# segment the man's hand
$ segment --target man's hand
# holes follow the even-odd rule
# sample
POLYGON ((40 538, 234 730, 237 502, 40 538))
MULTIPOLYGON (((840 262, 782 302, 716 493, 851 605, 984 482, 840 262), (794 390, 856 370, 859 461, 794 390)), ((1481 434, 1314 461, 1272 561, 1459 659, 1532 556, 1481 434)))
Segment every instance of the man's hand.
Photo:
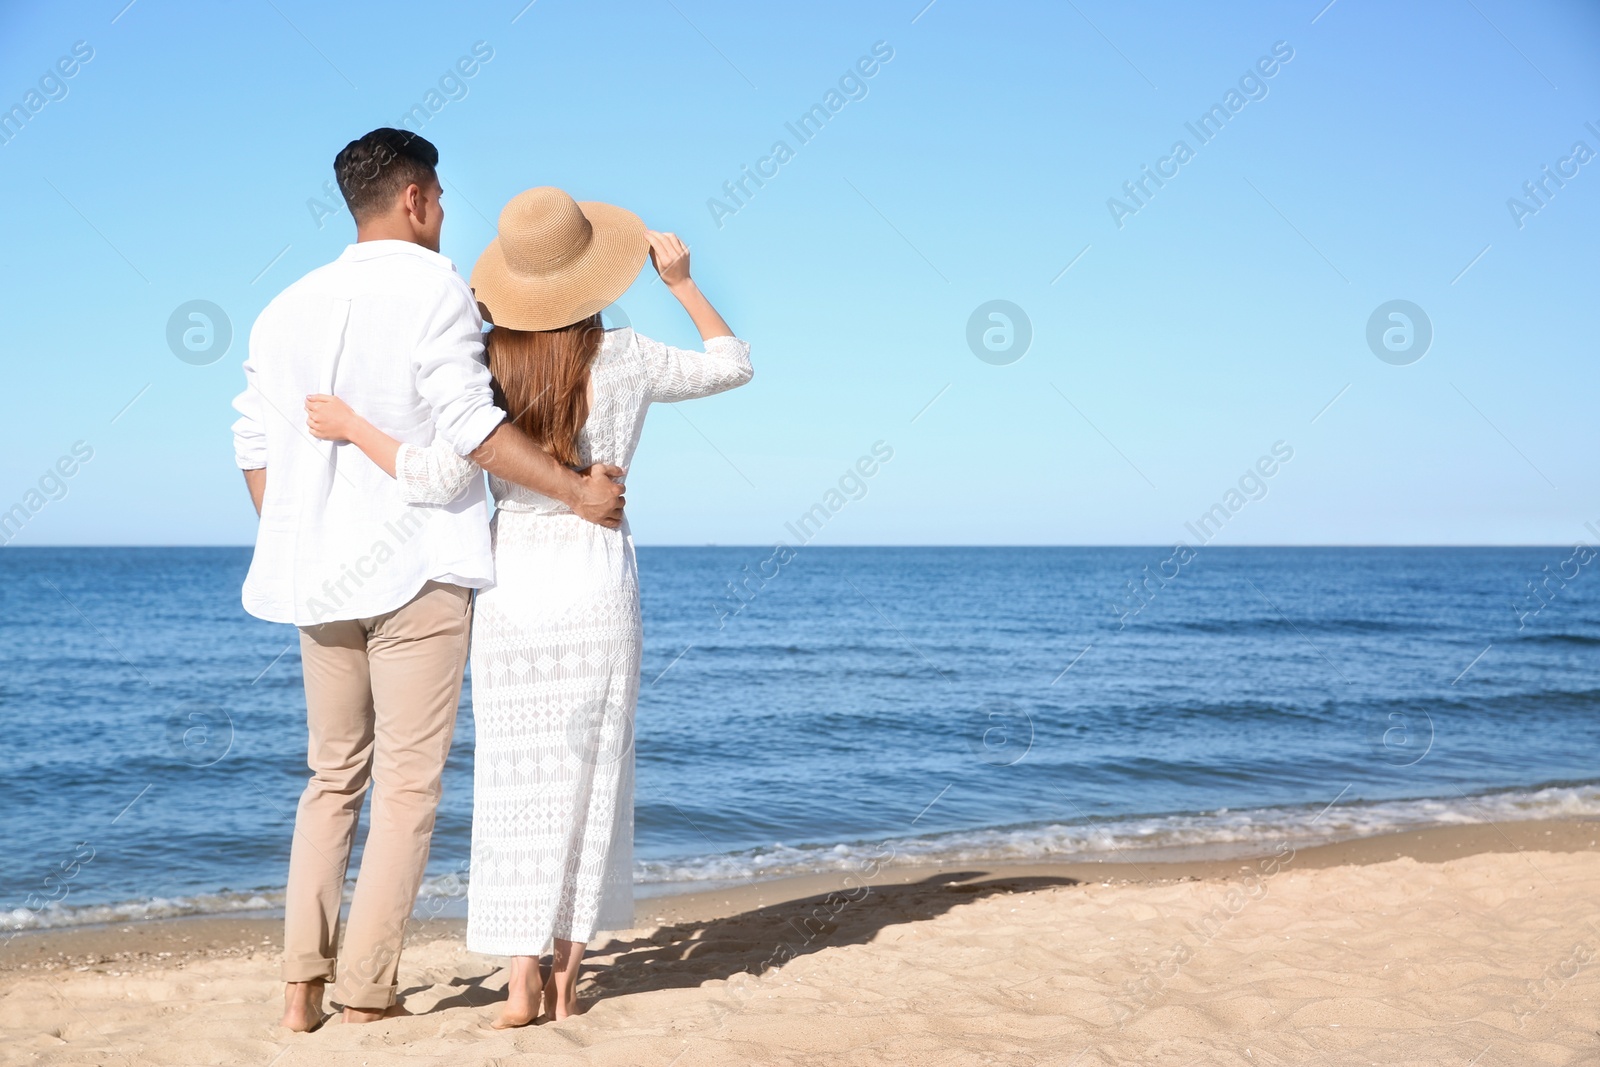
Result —
POLYGON ((570 503, 575 514, 586 520, 608 528, 620 528, 625 504, 625 485, 619 480, 625 476, 626 469, 607 464, 595 464, 579 472, 580 480, 576 499, 570 503))
POLYGON ((468 456, 489 473, 567 504, 579 518, 613 529, 620 527, 624 504, 624 487, 618 480, 626 474, 625 469, 607 464, 597 464, 579 472, 561 465, 513 424, 504 421, 468 456))

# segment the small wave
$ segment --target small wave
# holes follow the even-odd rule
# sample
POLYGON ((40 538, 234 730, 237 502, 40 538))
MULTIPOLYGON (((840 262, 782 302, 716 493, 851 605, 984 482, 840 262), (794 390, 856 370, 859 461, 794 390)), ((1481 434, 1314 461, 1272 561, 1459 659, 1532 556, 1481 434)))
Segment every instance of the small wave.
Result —
MULTIPOLYGON (((634 881, 640 898, 740 882, 831 871, 872 871, 878 867, 963 863, 1014 863, 1128 861, 1145 863, 1194 859, 1224 859, 1260 855, 1284 844, 1299 848, 1435 826, 1551 819, 1600 818, 1600 784, 1584 783, 1459 797, 1149 815, 1080 822, 1062 822, 830 844, 774 845, 737 852, 636 862, 634 881)), ((0 911, 0 931, 18 932, 51 928, 282 909, 284 894, 279 889, 154 898, 111 904, 52 904, 44 908, 0 911)), ((420 917, 463 916, 471 873, 464 862, 424 880, 415 912, 420 917)), ((353 890, 353 878, 346 886, 346 902, 353 890)))
POLYGON ((1600 816, 1600 785, 1589 784, 1453 798, 1429 798, 1317 807, 1286 807, 1145 816, 1086 822, 1064 822, 832 845, 773 846, 740 852, 667 861, 644 861, 635 866, 638 886, 737 881, 825 871, 860 870, 880 865, 1102 861, 1132 858, 1137 862, 1235 858, 1258 854, 1282 843, 1298 848, 1435 826, 1600 816))
POLYGON ((56 901, 37 909, 22 907, 0 911, 0 931, 22 931, 78 926, 279 909, 283 903, 283 891, 224 892, 172 897, 160 897, 109 904, 73 904, 56 901))
MULTIPOLYGON (((0 933, 126 922, 258 912, 282 912, 285 894, 282 889, 245 891, 227 891, 119 902, 113 904, 53 902, 39 909, 20 907, 0 910, 0 933)), ((456 917, 464 915, 467 885, 467 864, 461 863, 448 872, 428 876, 420 887, 414 914, 418 917, 456 917)), ((343 903, 348 905, 353 896, 357 870, 352 870, 343 892, 343 903)))
MULTIPOLYGON (((1230 619, 1153 619, 1143 624, 1150 632, 1189 633, 1243 637, 1247 635, 1275 634, 1291 627, 1281 618, 1274 615, 1257 618, 1230 619)), ((1407 622, 1364 618, 1309 618, 1295 620, 1294 625, 1307 632, 1322 632, 1330 635, 1345 634, 1376 634, 1396 632, 1415 633, 1415 625, 1407 622)))
POLYGON ((1568 645, 1580 647, 1589 647, 1600 646, 1600 636, 1584 634, 1551 633, 1547 634, 1529 634, 1518 636, 1515 640, 1522 643, 1549 645, 1568 645))
POLYGON ((1232 722, 1247 723, 1263 720, 1298 720, 1317 723, 1326 722, 1331 712, 1328 704, 1301 707, 1250 700, 1187 703, 1181 700, 1175 700, 1170 703, 1145 703, 1110 708, 1123 722, 1153 720, 1164 722, 1185 721, 1228 723, 1232 722))

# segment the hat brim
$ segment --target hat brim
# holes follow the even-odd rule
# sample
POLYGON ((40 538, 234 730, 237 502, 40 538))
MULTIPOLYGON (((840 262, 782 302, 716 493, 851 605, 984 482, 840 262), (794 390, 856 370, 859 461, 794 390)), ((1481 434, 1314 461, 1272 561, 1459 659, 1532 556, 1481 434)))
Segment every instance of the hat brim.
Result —
POLYGON ((494 325, 524 331, 557 329, 581 321, 609 306, 634 283, 650 251, 645 225, 636 214, 614 205, 598 202, 578 202, 578 206, 592 227, 592 238, 583 251, 558 268, 536 278, 514 272, 506 259, 500 236, 494 238, 476 262, 469 283, 494 325))

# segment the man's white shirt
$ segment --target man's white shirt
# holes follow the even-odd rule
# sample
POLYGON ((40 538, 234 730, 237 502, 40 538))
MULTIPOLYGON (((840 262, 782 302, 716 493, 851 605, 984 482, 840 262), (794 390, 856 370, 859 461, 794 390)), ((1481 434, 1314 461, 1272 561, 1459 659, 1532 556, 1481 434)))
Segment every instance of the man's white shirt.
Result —
POLYGON ((246 611, 265 620, 303 625, 380 615, 404 605, 431 579, 479 589, 493 583, 487 500, 481 477, 460 497, 443 507, 407 507, 396 482, 352 444, 317 440, 306 429, 305 397, 313 393, 336 394, 381 430, 404 443, 427 447, 437 435, 461 456, 473 452, 506 416, 495 406, 482 343, 482 323, 473 294, 448 258, 407 241, 384 240, 351 244, 337 260, 306 275, 274 299, 254 322, 245 366, 246 388, 233 403, 241 416, 233 426, 237 465, 242 469, 266 468, 266 486, 255 551, 241 597, 246 611))

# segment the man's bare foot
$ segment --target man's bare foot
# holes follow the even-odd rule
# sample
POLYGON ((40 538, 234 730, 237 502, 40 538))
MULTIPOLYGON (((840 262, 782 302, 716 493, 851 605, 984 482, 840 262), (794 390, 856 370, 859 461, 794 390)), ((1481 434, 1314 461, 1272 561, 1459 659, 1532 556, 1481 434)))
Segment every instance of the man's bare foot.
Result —
POLYGON ((507 1029, 523 1027, 535 1022, 540 1017, 541 995, 541 972, 536 959, 529 957, 513 957, 507 983, 507 1002, 499 1017, 491 1024, 494 1029, 507 1029))
POLYGON ((310 1032, 324 1021, 323 1002, 324 982, 319 980, 304 982, 291 982, 285 984, 285 1009, 280 1024, 293 1032, 310 1032))
POLYGON ((346 1007, 343 1013, 343 1020, 345 1024, 367 1024, 377 1022, 389 1018, 403 1017, 413 1015, 398 1002, 385 1009, 381 1010, 371 1010, 346 1007))

